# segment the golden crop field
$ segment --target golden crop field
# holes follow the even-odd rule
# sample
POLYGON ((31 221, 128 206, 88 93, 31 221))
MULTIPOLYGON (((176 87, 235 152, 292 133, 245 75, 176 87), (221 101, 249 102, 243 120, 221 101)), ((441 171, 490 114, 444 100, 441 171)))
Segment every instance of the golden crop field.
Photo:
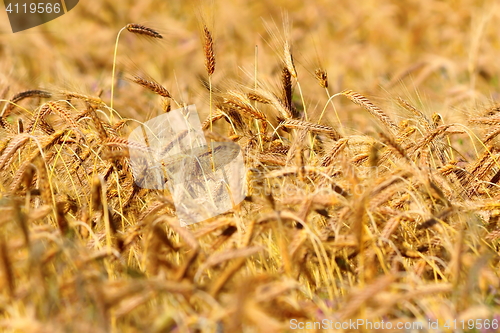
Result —
MULTIPOLYGON (((59 19, 13 34, 5 11, 0 16, 0 332, 428 332, 498 332, 500 325, 500 32, 500 4, 494 0, 362 0, 192 1, 83 1, 59 19), (133 159, 135 152, 150 153, 151 147, 132 141, 129 135, 148 121, 195 104, 207 142, 237 143, 244 160, 245 199, 226 212, 199 223, 181 227, 177 199, 169 189, 141 188, 133 159)), ((161 167, 174 169, 167 159, 161 167)), ((215 147, 204 156, 216 156, 215 147)), ((223 200, 214 192, 211 200, 223 200)))

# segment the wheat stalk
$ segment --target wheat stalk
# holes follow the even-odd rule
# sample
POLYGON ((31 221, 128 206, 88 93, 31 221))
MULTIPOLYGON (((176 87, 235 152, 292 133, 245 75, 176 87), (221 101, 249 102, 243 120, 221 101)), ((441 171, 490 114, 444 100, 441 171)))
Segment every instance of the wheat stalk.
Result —
POLYGON ((0 239, 0 261, 2 266, 3 274, 10 296, 14 298, 15 292, 15 277, 14 272, 9 253, 7 245, 4 240, 2 235, 0 239))
POLYGON ((115 84, 116 62, 117 54, 119 38, 120 38, 121 34, 125 29, 132 33, 149 37, 158 39, 162 39, 164 37, 156 31, 152 29, 139 24, 133 23, 128 24, 119 31, 116 38, 114 50, 113 61, 111 89, 110 107, 113 111, 114 101, 114 88, 115 84))

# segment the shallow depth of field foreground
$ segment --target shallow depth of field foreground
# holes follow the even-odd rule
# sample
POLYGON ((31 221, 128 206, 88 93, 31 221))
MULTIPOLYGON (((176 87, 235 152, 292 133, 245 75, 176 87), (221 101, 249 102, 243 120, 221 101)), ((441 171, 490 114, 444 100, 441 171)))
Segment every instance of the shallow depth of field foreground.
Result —
POLYGON ((12 35, 5 12, 0 18, 0 332, 286 332, 304 326, 304 331, 402 331, 396 326, 421 322, 420 332, 497 332, 500 325, 500 120, 500 8, 496 1, 387 1, 260 1, 202 2, 116 1, 83 1, 69 13, 42 26, 12 35), (148 146, 128 141, 128 135, 146 121, 180 107, 196 104, 207 141, 232 142, 240 145, 246 167, 247 197, 230 211, 206 221, 181 228, 170 191, 137 187, 130 160, 131 152, 148 153, 148 146), (339 324, 360 319, 379 325, 342 328, 339 324))

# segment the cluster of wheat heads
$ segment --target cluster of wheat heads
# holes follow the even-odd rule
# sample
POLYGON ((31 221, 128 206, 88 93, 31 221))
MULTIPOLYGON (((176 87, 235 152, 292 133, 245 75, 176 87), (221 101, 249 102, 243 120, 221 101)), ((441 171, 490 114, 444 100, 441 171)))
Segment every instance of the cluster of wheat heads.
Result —
MULTIPOLYGON (((187 228, 180 228, 169 191, 142 189, 135 184, 129 161, 129 149, 148 150, 145 146, 127 141, 130 123, 98 97, 67 91, 54 93, 30 89, 5 100, 0 122, 0 330, 7 332, 135 332, 191 332, 286 331, 292 318, 301 321, 364 319, 373 321, 426 322, 428 317, 449 320, 487 319, 499 313, 500 165, 497 137, 500 133, 499 108, 489 108, 482 117, 470 118, 470 124, 446 124, 437 113, 430 117, 405 100, 397 99, 406 118, 398 124, 384 111, 358 92, 346 90, 330 96, 327 74, 322 68, 315 71, 320 90, 325 88, 330 101, 343 96, 365 109, 381 129, 379 135, 353 135, 345 127, 321 124, 322 116, 335 113, 333 104, 327 104, 318 121, 312 121, 303 105, 292 100, 298 78, 289 43, 285 41, 279 92, 256 85, 246 88, 239 84, 227 90, 216 89, 210 80, 215 69, 214 41, 209 29, 203 28, 211 112, 202 125, 209 140, 237 142, 241 147, 248 170, 248 197, 228 213, 187 228), (461 154, 452 136, 467 133, 474 137, 470 126, 479 126, 485 135, 474 139, 480 148, 476 155, 461 154)), ((163 98, 166 113, 174 96, 156 80, 134 75, 131 80, 163 98)), ((133 33, 160 39, 157 31, 132 23, 124 28, 133 33)))

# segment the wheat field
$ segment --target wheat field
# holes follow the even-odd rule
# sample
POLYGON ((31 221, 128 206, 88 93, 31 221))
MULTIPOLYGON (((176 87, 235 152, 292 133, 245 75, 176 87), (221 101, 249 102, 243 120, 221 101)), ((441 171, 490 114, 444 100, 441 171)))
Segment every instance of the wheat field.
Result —
POLYGON ((82 1, 71 12, 42 26, 12 35, 4 12, 0 26, 0 332, 497 332, 500 322, 500 38, 497 25, 500 9, 497 1, 478 0, 288 1, 177 2, 82 1), (133 130, 150 119, 195 103, 207 141, 237 143, 244 156, 247 197, 227 212, 206 221, 181 227, 170 190, 140 188, 132 171, 130 150, 148 150, 127 138, 133 130), (359 320, 377 324, 354 327, 341 324, 359 320))

